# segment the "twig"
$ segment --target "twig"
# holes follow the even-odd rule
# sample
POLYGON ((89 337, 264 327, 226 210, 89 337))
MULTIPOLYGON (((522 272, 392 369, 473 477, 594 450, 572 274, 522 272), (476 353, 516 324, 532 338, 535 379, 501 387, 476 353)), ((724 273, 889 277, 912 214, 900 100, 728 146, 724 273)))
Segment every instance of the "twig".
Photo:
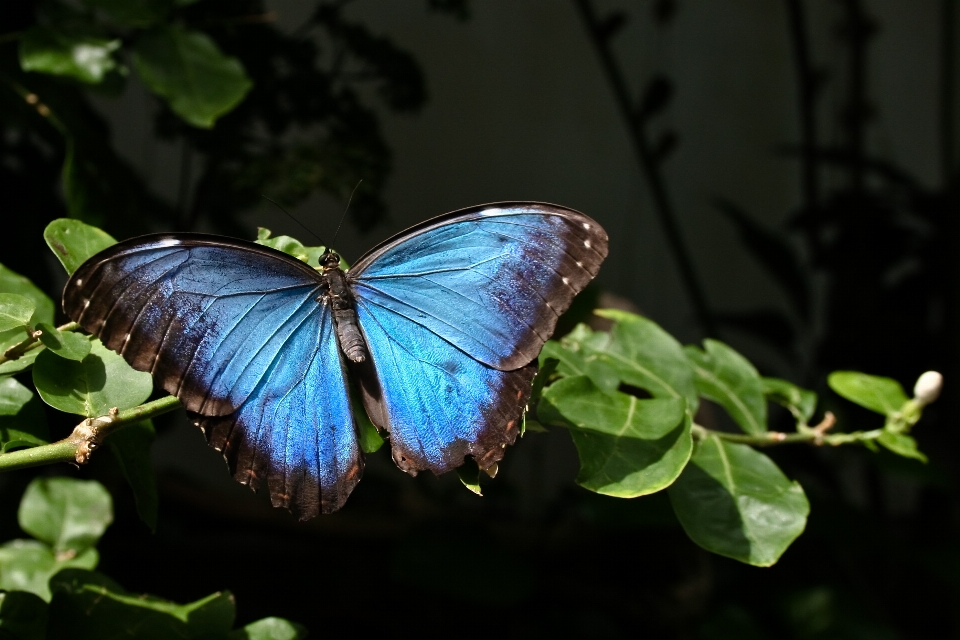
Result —
POLYGON ((815 427, 796 433, 788 433, 772 431, 768 431, 761 434, 743 434, 712 430, 697 424, 693 424, 693 434, 696 439, 703 439, 709 436, 714 436, 730 442, 755 446, 771 446, 780 444, 803 443, 809 443, 818 446, 824 445, 837 446, 844 444, 861 443, 870 440, 875 440, 881 436, 883 429, 845 433, 829 434, 825 433, 836 424, 836 417, 830 412, 826 412, 822 421, 815 427))
MULTIPOLYGON (((38 341, 42 333, 40 330, 28 332, 28 338, 10 347, 0 355, 0 364, 9 361, 15 360, 23 356, 26 352, 42 346, 38 341)), ((79 325, 73 321, 56 328, 60 331, 74 331, 78 329, 79 325)))
POLYGON ((85 464, 108 436, 128 425, 172 411, 182 406, 175 396, 167 396, 131 409, 119 411, 115 408, 110 410, 109 415, 86 419, 76 426, 70 436, 60 441, 0 455, 0 471, 5 471, 60 462, 85 464))

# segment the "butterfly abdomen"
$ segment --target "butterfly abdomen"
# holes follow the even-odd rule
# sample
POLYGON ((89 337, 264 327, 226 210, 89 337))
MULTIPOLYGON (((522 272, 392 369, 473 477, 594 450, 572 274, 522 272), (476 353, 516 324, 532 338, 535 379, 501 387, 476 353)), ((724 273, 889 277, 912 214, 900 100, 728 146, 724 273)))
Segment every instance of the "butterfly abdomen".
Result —
POLYGON ((342 351, 350 361, 357 363, 364 362, 367 357, 367 348, 359 328, 354 299, 347 286, 343 271, 337 267, 324 270, 322 275, 324 284, 321 302, 331 305, 336 328, 338 342, 342 351))

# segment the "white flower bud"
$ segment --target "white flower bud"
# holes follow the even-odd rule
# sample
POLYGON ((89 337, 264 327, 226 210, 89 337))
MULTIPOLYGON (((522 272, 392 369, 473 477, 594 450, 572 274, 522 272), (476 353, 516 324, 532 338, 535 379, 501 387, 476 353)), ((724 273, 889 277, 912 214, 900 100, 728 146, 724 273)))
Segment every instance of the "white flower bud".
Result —
POLYGON ((927 371, 920 376, 917 380, 914 389, 914 396, 916 401, 921 405, 927 405, 933 402, 939 397, 942 387, 943 381, 943 377, 939 372, 933 371, 927 371))

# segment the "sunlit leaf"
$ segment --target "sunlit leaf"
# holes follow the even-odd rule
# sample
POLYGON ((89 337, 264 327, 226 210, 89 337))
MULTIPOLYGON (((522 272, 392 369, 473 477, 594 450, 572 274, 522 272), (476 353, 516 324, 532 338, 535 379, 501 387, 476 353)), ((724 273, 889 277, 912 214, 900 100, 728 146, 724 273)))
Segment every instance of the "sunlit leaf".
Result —
POLYGON ((538 412, 542 420, 553 423, 567 424, 579 454, 581 466, 577 481, 583 487, 601 494, 627 498, 649 494, 663 489, 675 480, 690 457, 692 446, 689 418, 686 414, 684 398, 641 399, 619 392, 603 392, 586 375, 559 380, 545 390, 538 412))
POLYGON ((135 407, 144 402, 151 394, 153 387, 152 378, 149 373, 135 371, 126 363, 120 355, 108 349, 98 340, 92 340, 91 353, 80 362, 66 360, 47 350, 38 356, 33 372, 33 379, 39 393, 46 403, 62 411, 90 417, 107 415, 111 408, 127 409, 135 407))
POLYGON ((600 360, 596 354, 582 350, 575 344, 570 345, 550 340, 545 343, 541 351, 540 358, 542 362, 553 360, 557 361, 556 370, 563 377, 588 376, 598 388, 611 392, 617 389, 620 381, 615 370, 608 364, 600 360))
POLYGON ((0 293, 0 331, 8 331, 13 329, 27 327, 31 318, 35 311, 35 303, 29 298, 22 295, 10 293, 0 293))
POLYGON ((697 444, 690 462, 668 492, 676 514, 686 532, 694 542, 709 551, 757 566, 769 566, 775 563, 789 546, 804 530, 810 506, 799 483, 789 480, 770 458, 749 446, 725 442, 716 436, 709 436, 697 444))
POLYGON ((307 631, 305 627, 281 618, 273 617, 268 617, 249 624, 240 629, 233 631, 227 635, 227 640, 304 640, 307 636, 307 631))
POLYGON ((62 332, 51 325, 42 322, 35 327, 41 332, 39 340, 48 349, 62 358, 80 362, 91 352, 91 339, 85 335, 69 331, 62 332))
POLYGON ((18 521, 22 529, 41 541, 50 545, 57 554, 78 553, 93 547, 113 520, 112 499, 104 487, 96 481, 86 481, 63 477, 39 478, 32 481, 25 492, 18 511, 18 521))
POLYGON ((315 268, 319 267, 319 258, 326 251, 326 247, 322 246, 305 246, 298 240, 292 237, 284 235, 276 236, 271 236, 271 232, 267 229, 263 228, 259 228, 256 243, 265 246, 275 249, 292 256, 306 263, 315 268))
POLYGON ((155 473, 150 455, 150 450, 155 437, 154 427, 150 419, 123 427, 105 441, 113 452, 124 475, 133 491, 137 512, 141 520, 152 530, 156 529, 158 509, 158 493, 155 473))
POLYGON ((763 383, 756 369, 748 360, 724 343, 708 339, 704 341, 705 351, 692 345, 685 348, 686 353, 694 367, 697 390, 704 396, 720 404, 745 432, 756 435, 767 431, 767 409, 763 383))
POLYGON ((672 398, 683 398, 686 402, 686 410, 692 416, 696 411, 699 399, 694 382, 692 367, 684 354, 682 346, 669 334, 649 319, 628 312, 610 309, 596 310, 597 315, 616 321, 607 343, 593 342, 586 347, 612 367, 623 382, 645 390, 655 397, 672 398))
POLYGON ((97 253, 116 243, 114 238, 100 229, 75 219, 62 218, 53 221, 47 225, 44 231, 44 238, 48 246, 64 267, 68 274, 72 274, 82 263, 97 253))
POLYGON ((900 383, 892 379, 851 371, 839 371, 829 374, 827 381, 829 386, 839 395, 859 405, 878 413, 890 416, 900 411, 908 399, 900 383))
POLYGON ((217 119, 234 108, 253 86, 240 62, 235 58, 224 55, 210 37, 202 33, 172 25, 155 29, 141 36, 135 46, 134 63, 141 78, 149 89, 166 100, 173 111, 191 125, 203 128, 211 128, 217 119))
POLYGON ((93 547, 77 553, 69 550, 56 554, 48 545, 38 541, 21 539, 8 542, 0 546, 0 589, 12 591, 24 591, 32 593, 47 601, 51 598, 49 583, 52 576, 66 568, 93 569, 98 563, 99 555, 93 547))
MULTIPOLYGON (((54 318, 54 303, 48 296, 25 277, 0 264, 0 293, 16 294, 27 297, 33 302, 35 309, 33 314, 28 322, 32 326, 42 322, 51 323, 54 318)), ((0 354, 10 347, 28 338, 26 330, 21 327, 0 332, 0 354)), ((14 373, 26 369, 32 362, 32 358, 37 357, 35 352, 28 363, 18 362, 27 356, 22 356, 19 360, 7 362, 0 364, 0 374, 14 373)))
POLYGON ((23 33, 20 39, 19 55, 21 68, 25 71, 29 71, 69 77, 82 82, 92 84, 101 83, 108 73, 119 66, 113 55, 121 44, 120 40, 100 36, 89 30, 65 31, 44 26, 34 26, 23 33))

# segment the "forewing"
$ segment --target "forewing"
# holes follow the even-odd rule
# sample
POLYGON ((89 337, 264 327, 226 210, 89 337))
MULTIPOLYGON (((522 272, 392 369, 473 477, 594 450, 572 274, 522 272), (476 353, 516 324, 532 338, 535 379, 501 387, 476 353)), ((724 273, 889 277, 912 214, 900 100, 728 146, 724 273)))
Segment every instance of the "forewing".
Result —
POLYGON ((510 372, 533 361, 573 299, 596 274, 607 253, 607 234, 595 221, 581 213, 557 206, 535 203, 501 203, 470 208, 430 220, 383 243, 359 260, 347 275, 356 296, 370 308, 377 306, 422 326, 487 366, 510 372))
POLYGON ((318 303, 320 278, 311 268, 281 253, 250 243, 197 234, 140 237, 114 246, 92 258, 74 273, 63 292, 65 313, 140 370, 152 372, 157 383, 178 398, 204 429, 211 443, 224 452, 237 478, 255 488, 266 478, 275 504, 289 507, 303 518, 338 508, 359 479, 362 464, 330 311, 318 303))
POLYGON ((359 321, 372 358, 357 367, 368 414, 376 425, 389 430, 393 458, 401 469, 414 474, 421 469, 440 474, 462 465, 466 455, 471 455, 484 470, 502 458, 504 447, 516 440, 523 409, 528 401, 535 365, 528 365, 512 371, 501 371, 472 358, 427 328, 389 309, 359 299, 357 306, 359 321))

